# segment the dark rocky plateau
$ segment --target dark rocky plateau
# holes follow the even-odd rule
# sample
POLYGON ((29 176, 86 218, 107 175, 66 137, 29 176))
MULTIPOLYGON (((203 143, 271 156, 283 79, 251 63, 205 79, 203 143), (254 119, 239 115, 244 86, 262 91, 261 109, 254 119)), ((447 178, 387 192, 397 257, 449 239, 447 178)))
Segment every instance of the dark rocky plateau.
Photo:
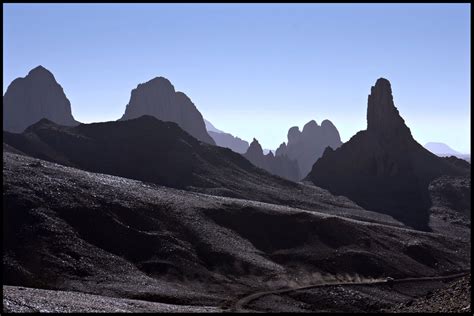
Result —
POLYGON ((57 83, 53 74, 43 67, 39 66, 30 71, 26 77, 22 78, 18 78, 11 82, 3 98, 3 130, 14 132, 22 132, 29 126, 44 118, 48 119, 62 125, 74 126, 79 124, 72 115, 70 102, 65 95, 62 87, 57 83))
MULTIPOLYGON (((115 176, 90 172, 4 151, 3 178, 3 280, 5 287, 4 310, 38 310, 51 305, 59 310, 69 303, 69 310, 99 310, 99 306, 110 311, 135 307, 151 311, 167 310, 184 311, 192 304, 196 311, 221 310, 246 293, 285 284, 314 282, 322 275, 368 278, 441 275, 466 269, 470 261, 470 240, 465 238, 419 231, 391 223, 378 223, 352 219, 335 210, 344 205, 357 213, 358 209, 349 201, 343 202, 323 191, 313 197, 314 206, 312 210, 185 191, 115 176), (78 302, 81 298, 90 300, 87 304, 78 302), (19 287, 41 288, 50 292, 19 287)), ((334 300, 334 305, 344 311, 343 303, 334 300)), ((373 213, 364 211, 359 216, 373 213)))
POLYGON ((366 209, 388 214, 405 223, 419 229, 429 230, 430 209, 432 205, 428 188, 431 181, 443 175, 456 176, 468 175, 471 171, 466 166, 467 162, 461 161, 454 157, 446 159, 434 155, 414 140, 409 129, 405 124, 394 104, 391 87, 388 80, 380 78, 372 88, 368 99, 367 122, 367 130, 359 132, 335 151, 328 147, 321 158, 316 162, 307 178, 317 186, 327 189, 333 194, 346 196, 359 205, 366 209))

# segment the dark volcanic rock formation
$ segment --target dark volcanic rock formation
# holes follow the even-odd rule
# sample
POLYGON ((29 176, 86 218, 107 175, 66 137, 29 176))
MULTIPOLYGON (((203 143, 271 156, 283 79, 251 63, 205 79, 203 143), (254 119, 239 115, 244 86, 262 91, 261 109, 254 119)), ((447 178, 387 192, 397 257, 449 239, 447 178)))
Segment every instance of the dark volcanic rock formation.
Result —
POLYGON ((468 172, 467 169, 458 167, 452 163, 431 153, 413 139, 410 130, 405 124, 394 104, 390 84, 388 80, 380 78, 372 88, 368 100, 367 123, 367 130, 359 132, 339 148, 334 151, 330 148, 326 149, 322 157, 316 162, 307 178, 316 185, 328 189, 331 193, 348 197, 363 207, 367 209, 389 214, 402 221, 417 228, 428 229, 429 210, 431 203, 428 191, 428 185, 434 179, 442 175, 462 175, 468 172))
POLYGON ((80 124, 72 117, 71 106, 69 101, 64 93, 63 89, 56 81, 52 73, 43 67, 39 66, 30 71, 26 77, 15 79, 9 86, 3 98, 3 130, 14 132, 23 132, 25 128, 35 123, 44 118, 46 118, 58 124, 72 126, 80 124))
POLYGON ((222 132, 218 132, 208 131, 209 134, 213 139, 218 146, 228 148, 234 151, 235 152, 242 154, 246 152, 249 147, 249 143, 248 142, 243 140, 238 137, 235 137, 231 134, 222 132))
POLYGON ((163 122, 150 115, 131 120, 88 124, 82 124, 76 127, 66 127, 55 124, 45 119, 31 126, 22 134, 4 132, 4 143, 24 154, 90 171, 111 174, 138 180, 215 195, 255 200, 269 203, 289 205, 299 208, 371 221, 387 223, 391 225, 401 225, 393 218, 364 210, 345 198, 336 198, 324 190, 311 185, 299 184, 272 175, 266 171, 256 167, 241 155, 228 149, 200 142, 180 128, 175 122, 163 122))
POLYGON ((207 133, 203 117, 199 111, 193 103, 184 93, 176 91, 173 85, 165 78, 161 77, 157 77, 145 83, 139 84, 136 88, 132 90, 130 100, 126 107, 125 113, 120 120, 127 120, 137 118, 144 115, 151 115, 163 121, 168 121, 177 123, 181 128, 199 140, 211 144, 215 145, 214 141, 207 133))
POLYGON ((264 155, 263 150, 261 146, 255 138, 247 150, 244 155, 251 162, 258 167, 268 171, 268 172, 293 181, 299 181, 300 175, 298 165, 296 161, 290 159, 285 155, 274 156, 272 152, 267 153, 269 154, 264 155))
POLYGON ((288 144, 282 143, 275 153, 277 157, 285 155, 289 158, 298 162, 301 177, 304 177, 308 174, 316 160, 321 157, 326 147, 329 146, 336 150, 342 143, 338 132, 335 126, 328 120, 324 120, 320 126, 313 120, 305 125, 302 132, 296 126, 289 129, 288 134, 288 144))

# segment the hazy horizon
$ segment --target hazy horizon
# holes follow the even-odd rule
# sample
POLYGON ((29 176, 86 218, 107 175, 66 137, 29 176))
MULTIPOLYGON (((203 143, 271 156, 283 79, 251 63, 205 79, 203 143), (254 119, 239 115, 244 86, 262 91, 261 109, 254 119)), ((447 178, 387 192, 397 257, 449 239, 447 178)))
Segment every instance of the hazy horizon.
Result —
POLYGON ((205 118, 219 129, 250 142, 255 137, 264 148, 274 149, 285 140, 288 129, 314 120, 319 124, 325 119, 331 120, 339 131, 342 141, 346 142, 357 132, 366 128, 367 95, 379 77, 390 79, 397 108, 419 143, 442 142, 462 153, 470 153, 470 5, 412 4, 349 5, 303 4, 203 4, 195 5, 165 4, 116 5, 64 4, 60 5, 4 4, 4 51, 3 93, 14 78, 25 76, 34 67, 42 65, 53 73, 70 101, 74 118, 83 123, 115 120, 121 117, 129 100, 131 90, 139 84, 158 76, 167 77, 177 90, 187 94, 205 118))

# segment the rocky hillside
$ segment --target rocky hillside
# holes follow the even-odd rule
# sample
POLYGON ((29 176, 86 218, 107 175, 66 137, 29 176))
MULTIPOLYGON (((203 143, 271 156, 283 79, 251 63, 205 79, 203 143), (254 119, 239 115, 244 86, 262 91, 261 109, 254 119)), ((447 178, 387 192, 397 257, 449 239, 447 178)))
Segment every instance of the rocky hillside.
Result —
POLYGON ((394 277, 435 275, 466 268, 470 263, 469 240, 422 232, 399 227, 356 220, 295 208, 246 200, 220 197, 173 189, 119 177, 89 172, 7 152, 3 154, 3 284, 88 293, 115 297, 184 305, 219 306, 246 293, 291 280, 309 280, 316 274, 358 275, 362 277, 394 277))
POLYGON ((391 217, 364 210, 345 198, 334 197, 326 191, 313 186, 295 183, 273 175, 255 166, 242 156, 228 149, 210 145, 200 142, 184 131, 175 123, 161 121, 151 116, 144 116, 137 119, 102 123, 82 124, 76 127, 60 126, 45 119, 30 127, 22 134, 4 132, 4 142, 16 150, 35 157, 90 171, 110 174, 173 187, 211 194, 292 206, 309 210, 323 211, 350 217, 401 225, 391 217))

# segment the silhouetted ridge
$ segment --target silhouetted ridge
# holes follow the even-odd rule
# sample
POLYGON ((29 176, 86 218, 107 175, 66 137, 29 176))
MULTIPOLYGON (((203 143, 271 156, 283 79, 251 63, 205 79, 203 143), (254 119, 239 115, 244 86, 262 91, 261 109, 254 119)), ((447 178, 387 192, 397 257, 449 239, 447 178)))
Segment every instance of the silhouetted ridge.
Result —
POLYGON ((375 86, 371 87, 371 93, 368 98, 367 119, 367 131, 383 136, 391 137, 393 134, 403 133, 405 137, 411 136, 411 132, 400 115, 394 104, 390 82, 386 79, 380 77, 376 82, 375 86))
POLYGON ((296 126, 290 128, 287 135, 288 143, 282 143, 276 151, 276 156, 286 156, 290 159, 297 161, 301 177, 305 177, 309 172, 315 161, 320 157, 327 146, 331 146, 333 148, 337 148, 342 144, 339 133, 330 120, 324 120, 320 127, 314 119, 305 124, 302 131, 296 126))
POLYGON ((12 132, 23 132, 27 127, 43 118, 46 118, 59 124, 73 126, 80 124, 72 117, 71 106, 69 101, 64 93, 63 89, 57 82, 53 74, 48 70, 42 66, 38 66, 30 71, 26 77, 22 78, 18 78, 11 82, 3 98, 3 129, 12 132))
POLYGON ((169 121, 177 123, 183 129, 199 140, 210 144, 215 145, 214 141, 207 133, 202 115, 187 95, 182 92, 176 91, 174 87, 169 80, 163 77, 157 77, 147 82, 140 84, 136 88, 132 90, 130 100, 126 107, 125 113, 120 120, 126 120, 136 118, 143 115, 151 115, 163 121, 169 121))
POLYGON ((429 182, 442 175, 460 175, 466 173, 466 169, 444 160, 429 152, 414 140, 409 130, 394 104, 390 82, 381 77, 372 88, 368 99, 367 122, 367 130, 358 132, 346 143, 334 151, 327 148, 322 156, 314 165, 307 178, 318 186, 328 189, 331 193, 346 196, 366 209, 372 210, 388 214, 408 224, 421 229, 428 229, 429 209, 431 205, 428 189, 429 182))
POLYGON ((272 152, 270 152, 266 155, 264 155, 263 150, 261 146, 258 141, 254 138, 252 142, 244 155, 244 156, 256 166, 265 170, 271 173, 290 180, 295 181, 299 181, 300 177, 298 166, 296 161, 291 160, 285 155, 278 156, 274 156, 272 152))

